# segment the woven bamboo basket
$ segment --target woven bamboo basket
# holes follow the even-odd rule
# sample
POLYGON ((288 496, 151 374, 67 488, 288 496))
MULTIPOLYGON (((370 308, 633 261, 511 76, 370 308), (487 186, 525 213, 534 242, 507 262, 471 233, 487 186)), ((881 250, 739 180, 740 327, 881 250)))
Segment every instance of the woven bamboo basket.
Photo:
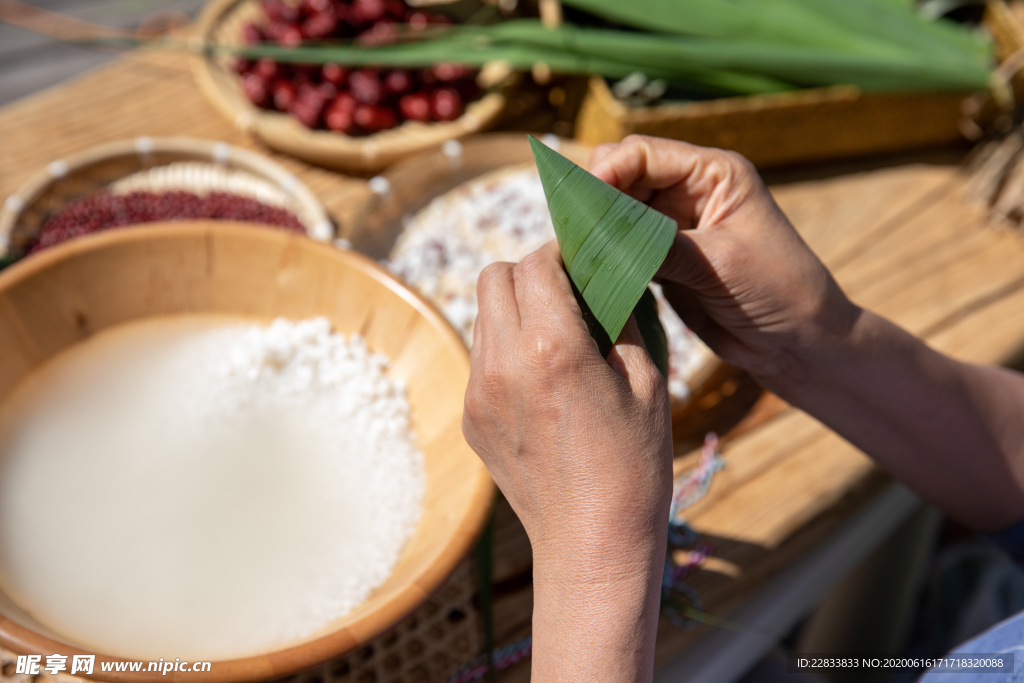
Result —
MULTIPOLYGON (((395 627, 353 652, 289 677, 278 679, 274 683, 403 683, 436 683, 445 681, 464 664, 480 654, 484 648, 480 614, 475 602, 477 588, 475 564, 467 559, 456 570, 450 579, 420 607, 395 627)), ((38 675, 17 674, 17 654, 0 646, 0 680, 4 683, 77 683, 96 679, 82 678, 59 672, 51 673, 41 669, 38 675)))
MULTIPOLYGON (((193 69, 200 88, 217 109, 239 127, 272 148, 312 163, 338 169, 366 173, 375 172, 404 157, 439 146, 446 141, 482 131, 493 124, 505 107, 506 94, 494 90, 468 105, 463 115, 452 122, 424 123, 408 121, 393 129, 363 137, 352 137, 333 132, 308 129, 291 116, 258 108, 244 96, 238 76, 231 68, 231 56, 223 55, 198 55, 193 58, 193 69)), ((196 23, 196 40, 203 44, 213 43, 231 45, 239 44, 243 24, 260 16, 259 3, 255 0, 212 0, 203 9, 196 23)))
POLYGON ((581 142, 592 145, 617 141, 633 133, 683 140, 695 144, 735 150, 761 168, 901 151, 956 143, 967 144, 960 127, 962 102, 969 92, 935 93, 865 93, 850 85, 753 96, 726 98, 682 104, 665 104, 632 109, 616 99, 604 78, 592 77, 577 122, 576 135, 581 142))
MULTIPOLYGON (((369 182, 374 193, 356 213, 356 219, 338 236, 351 243, 352 247, 376 259, 387 258, 410 217, 427 206, 432 200, 467 182, 498 169, 533 164, 533 158, 525 134, 491 133, 472 137, 445 145, 442 149, 425 153, 397 164, 369 182)), ((672 407, 674 431, 677 437, 690 436, 688 428, 689 417, 696 411, 709 412, 725 398, 719 390, 739 372, 727 365, 707 350, 699 366, 687 379, 688 396, 683 400, 674 399, 672 407)), ((590 154, 590 148, 552 136, 544 136, 545 142, 557 147, 561 153, 585 168, 590 154)))
MULTIPOLYGON (((213 662, 209 673, 101 673, 102 662, 121 658, 97 653, 93 680, 244 682, 304 674, 293 681, 440 680, 479 653, 478 619, 471 604, 475 591, 467 555, 489 515, 494 490, 490 476, 461 434, 462 401, 469 370, 468 354, 458 335, 430 304, 366 258, 283 231, 224 221, 189 221, 115 230, 74 240, 45 251, 0 272, 0 349, 0 397, 46 359, 99 330, 138 318, 186 313, 227 313, 259 318, 325 316, 340 333, 360 332, 371 349, 392 359, 392 374, 406 383, 418 444, 423 453, 426 484, 421 518, 388 579, 354 610, 309 636, 251 656, 213 662)), ((0 643, 12 652, 62 655, 91 654, 53 634, 5 596, 0 596, 0 643)))
POLYGON ((191 138, 139 138, 100 145, 52 162, 27 180, 6 202, 0 214, 0 256, 23 254, 48 218, 62 210, 69 202, 102 190, 144 190, 155 191, 182 190, 201 194, 214 189, 250 197, 288 210, 294 214, 314 239, 328 241, 334 238, 334 228, 325 210, 312 192, 291 173, 263 155, 223 143, 191 138))

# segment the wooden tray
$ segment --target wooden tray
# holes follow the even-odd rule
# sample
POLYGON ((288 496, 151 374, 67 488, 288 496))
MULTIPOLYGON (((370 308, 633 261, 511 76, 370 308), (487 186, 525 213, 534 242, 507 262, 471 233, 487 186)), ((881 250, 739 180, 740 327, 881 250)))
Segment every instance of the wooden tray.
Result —
POLYGON ((577 120, 576 135, 581 142, 591 145, 618 141, 630 134, 652 135, 737 151, 761 168, 893 152, 967 142, 960 128, 962 102, 970 92, 864 93, 852 85, 639 108, 631 108, 616 100, 603 77, 592 77, 577 120))
MULTIPOLYGON (((231 58, 226 55, 214 56, 198 55, 192 61, 194 74, 202 91, 218 110, 242 129, 274 149, 318 165, 363 173, 377 171, 406 156, 438 146, 444 142, 484 130, 494 122, 505 107, 506 95, 501 92, 491 92, 468 104, 463 115, 455 121, 429 124, 406 122, 396 128, 364 137, 352 137, 328 131, 310 130, 289 115, 258 108, 247 99, 241 89, 239 77, 230 67, 231 58)), ((195 38, 203 43, 239 44, 242 24, 260 16, 258 0, 212 0, 203 9, 196 23, 195 38)))
MULTIPOLYGON (((531 163, 533 159, 525 133, 496 133, 476 136, 448 145, 443 149, 422 154, 397 164, 370 182, 376 193, 358 210, 349 230, 341 232, 340 237, 349 241, 354 248, 378 260, 386 259, 403 229, 403 219, 420 211, 435 198, 474 178, 503 167, 531 163)), ((695 411, 712 411, 725 397, 719 390, 737 375, 737 371, 710 354, 709 359, 687 381, 689 396, 685 401, 673 401, 673 427, 676 438, 704 435, 690 434, 689 419, 695 411)), ((591 149, 574 142, 546 135, 544 141, 556 146, 559 152, 586 168, 591 149)))
MULTIPOLYGON (((321 241, 328 241, 334 238, 334 228, 325 210, 312 192, 290 172, 261 154, 220 142, 182 137, 156 138, 143 137, 103 144, 52 162, 32 176, 8 199, 0 213, 0 257, 9 254, 19 257, 31 243, 46 220, 74 200, 104 189, 130 176, 135 176, 144 182, 140 189, 159 189, 146 186, 146 180, 138 174, 181 162, 192 162, 209 166, 209 175, 232 174, 257 196, 261 192, 271 192, 282 206, 295 214, 310 236, 321 241)), ((210 180, 210 176, 198 178, 197 192, 208 188, 210 180)))

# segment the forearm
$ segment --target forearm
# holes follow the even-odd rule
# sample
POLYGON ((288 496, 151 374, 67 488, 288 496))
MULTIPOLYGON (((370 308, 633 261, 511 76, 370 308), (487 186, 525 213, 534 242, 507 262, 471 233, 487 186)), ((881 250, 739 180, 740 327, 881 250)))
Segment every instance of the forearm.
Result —
POLYGON ((566 546, 548 553, 535 548, 532 681, 651 681, 653 674, 654 647, 660 606, 660 588, 665 556, 667 530, 659 528, 657 532, 637 539, 635 544, 617 549, 606 547, 595 556, 593 547, 580 554, 566 546))
POLYGON ((981 531, 997 531, 1024 518, 1024 419, 1024 377, 999 369, 964 364, 940 354, 915 337, 870 312, 861 312, 850 332, 802 358, 802 371, 794 378, 764 378, 765 384, 796 406, 810 413, 875 459, 881 465, 926 500, 953 517, 981 531))

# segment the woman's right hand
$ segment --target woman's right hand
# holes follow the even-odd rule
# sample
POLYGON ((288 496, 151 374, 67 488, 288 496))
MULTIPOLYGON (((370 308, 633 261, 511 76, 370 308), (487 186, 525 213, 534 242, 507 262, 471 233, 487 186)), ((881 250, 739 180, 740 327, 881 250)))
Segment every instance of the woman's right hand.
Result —
POLYGON ((820 260, 813 254, 775 203, 752 165, 735 153, 651 137, 629 136, 623 142, 596 147, 589 166, 595 175, 676 220, 680 230, 658 277, 667 298, 688 326, 723 359, 752 373, 771 388, 778 382, 789 384, 807 374, 806 359, 831 340, 848 336, 861 311, 849 301, 820 260))

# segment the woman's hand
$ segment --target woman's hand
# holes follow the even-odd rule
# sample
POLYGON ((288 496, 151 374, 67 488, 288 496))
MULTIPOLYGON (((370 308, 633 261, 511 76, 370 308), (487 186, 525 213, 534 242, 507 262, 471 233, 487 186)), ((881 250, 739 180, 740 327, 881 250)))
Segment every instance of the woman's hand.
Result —
POLYGON ((736 154, 656 138, 628 137, 623 143, 596 148, 590 168, 596 175, 679 221, 680 232, 659 274, 667 297, 687 324, 725 360, 752 372, 764 385, 844 436, 929 502, 960 521, 983 531, 997 530, 1024 518, 1024 379, 1019 374, 960 363, 941 354, 888 321, 851 303, 775 204, 751 165, 736 154))
POLYGON ((598 146, 592 155, 591 170, 595 175, 678 221, 680 231, 659 274, 667 298, 686 323, 724 360, 749 371, 770 387, 782 378, 788 383, 807 374, 804 358, 830 340, 848 335, 860 312, 845 296, 820 260, 811 252, 773 200, 751 164, 735 153, 651 137, 629 136, 621 143, 598 146))
POLYGON ((475 326, 463 429, 468 442, 477 451, 524 525, 533 546, 535 603, 533 672, 536 680, 558 677, 573 680, 650 680, 667 533, 668 507, 671 494, 671 432, 667 385, 651 360, 632 319, 606 361, 588 333, 553 241, 517 264, 497 263, 483 271, 478 287, 479 316, 475 326))

